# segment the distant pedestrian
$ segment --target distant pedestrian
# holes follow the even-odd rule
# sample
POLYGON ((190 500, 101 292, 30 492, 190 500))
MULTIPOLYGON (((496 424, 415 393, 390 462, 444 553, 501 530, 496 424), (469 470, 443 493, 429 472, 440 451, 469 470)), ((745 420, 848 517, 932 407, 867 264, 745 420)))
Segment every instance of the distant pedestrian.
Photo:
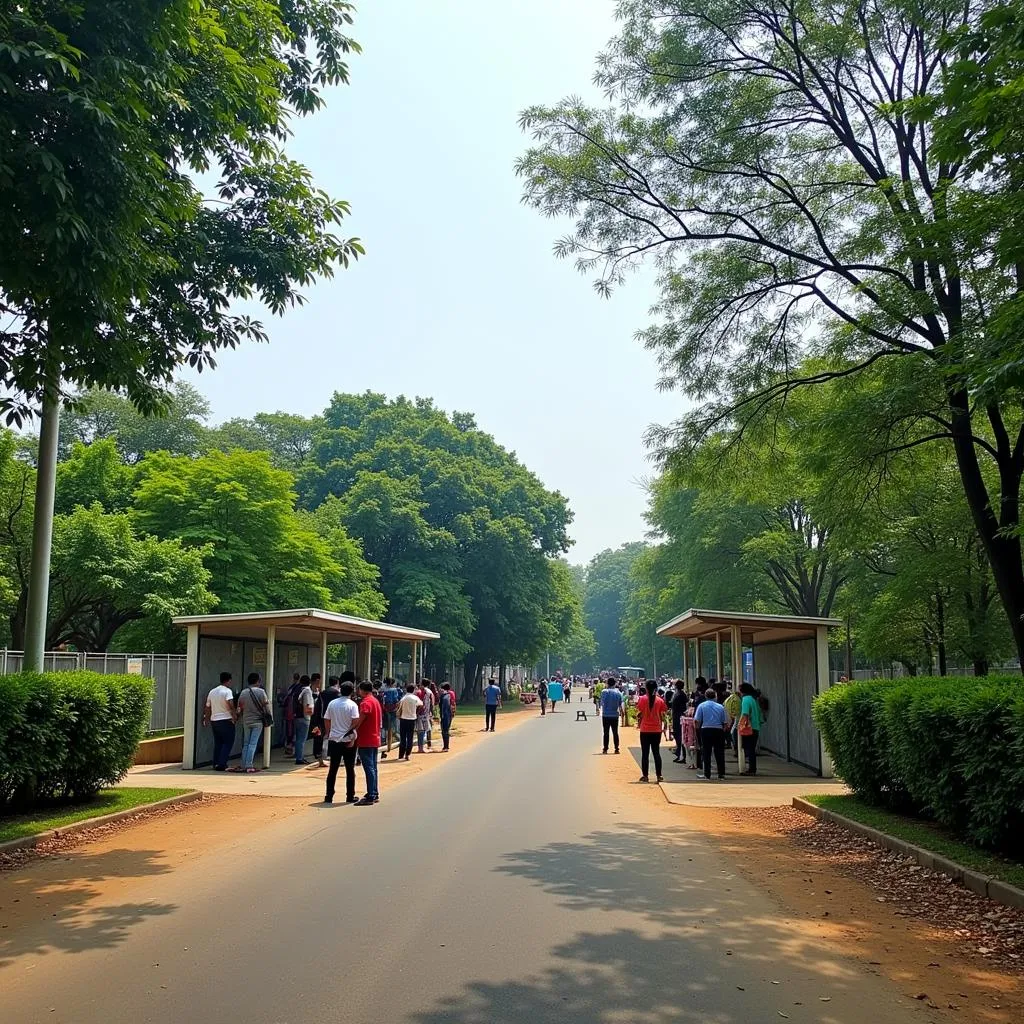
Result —
POLYGON ((565 681, 564 686, 564 702, 568 705, 571 701, 572 680, 570 679, 565 681))
POLYGON ((300 685, 300 673, 296 672, 293 676, 291 684, 278 696, 278 701, 283 713, 285 740, 284 755, 292 755, 294 751, 294 696, 300 685))
POLYGON ((691 770, 698 770, 697 729, 695 717, 696 705, 691 701, 686 710, 682 720, 683 740, 687 755, 688 762, 687 767, 691 770))
POLYGON ((314 708, 311 720, 310 732, 313 737, 313 753, 317 763, 309 767, 313 768, 326 766, 324 759, 326 739, 326 730, 324 718, 324 714, 330 703, 340 695, 338 679, 332 676, 328 678, 328 684, 326 688, 319 690, 319 673, 310 679, 314 698, 314 708))
POLYGON ((381 758, 386 759, 391 750, 392 743, 398 734, 398 705, 404 693, 398 688, 394 679, 386 678, 378 696, 383 710, 383 726, 386 737, 386 750, 381 753, 381 758))
POLYGON ((685 684, 683 680, 676 680, 671 697, 672 734, 675 742, 675 750, 674 763, 685 763, 686 760, 682 721, 689 706, 689 699, 685 691, 685 684))
POLYGON ((416 733, 418 752, 423 754, 425 746, 427 750, 431 750, 432 717, 436 702, 434 694, 429 681, 424 681, 417 693, 421 702, 416 721, 416 733))
MULTIPOLYGON (((337 776, 340 764, 344 762, 346 774, 346 802, 355 804, 355 764, 357 756, 358 724, 360 719, 358 706, 352 699, 354 688, 352 680, 347 680, 338 686, 338 696, 327 705, 324 712, 324 722, 330 766, 327 774, 325 803, 333 803, 337 776)), ((327 692, 332 692, 333 688, 329 686, 327 692)))
POLYGON ((546 711, 548 696, 548 685, 547 680, 542 679, 538 686, 538 695, 541 707, 542 716, 546 715, 546 711))
POLYGON ((419 710, 423 703, 421 699, 415 693, 415 685, 410 681, 406 686, 406 692, 399 702, 398 707, 398 716, 400 733, 398 761, 409 760, 412 750, 414 734, 419 710))
POLYGON ((372 683, 362 681, 359 685, 360 700, 359 705, 359 720, 357 724, 357 752, 364 772, 366 784, 366 794, 358 803, 364 806, 379 803, 378 772, 378 752, 381 740, 381 728, 383 713, 380 703, 373 695, 372 683))
POLYGON ((731 746, 734 754, 738 754, 738 723, 741 713, 741 697, 737 689, 733 687, 723 702, 732 724, 730 730, 727 746, 731 746))
POLYGON ((241 692, 237 700, 237 711, 242 721, 243 734, 240 771, 251 774, 257 771, 254 765, 255 754, 264 729, 264 715, 269 709, 268 695, 262 685, 260 673, 252 672, 247 676, 247 685, 241 692))
POLYGON ((619 717, 624 697, 616 687, 608 687, 601 692, 601 713, 603 733, 603 744, 602 753, 607 754, 609 749, 609 736, 613 737, 614 751, 618 755, 620 746, 618 729, 619 723, 619 717))
POLYGON ((646 685, 646 694, 640 697, 637 703, 638 720, 641 748, 641 762, 642 774, 639 781, 645 783, 649 781, 649 767, 650 757, 653 753, 657 782, 663 781, 660 747, 663 719, 668 711, 665 701, 657 695, 657 685, 655 680, 647 680, 646 685))
POLYGON ((485 705, 485 731, 495 732, 496 716, 497 711, 501 706, 501 691, 492 677, 484 691, 485 705))
POLYGON ((717 701, 715 691, 709 688, 705 692, 705 699, 697 708, 695 714, 695 723, 699 729, 703 769, 702 779, 709 781, 712 779, 711 773, 712 757, 714 757, 717 770, 717 778, 722 781, 725 777, 725 743, 729 725, 728 714, 724 706, 717 701))
POLYGON ((746 766, 742 774, 752 776, 757 774, 757 753, 759 736, 763 723, 761 706, 756 696, 757 692, 751 684, 745 682, 740 685, 741 702, 740 717, 737 728, 741 745, 746 762, 746 766))
POLYGON ((235 734, 236 711, 233 691, 230 685, 233 677, 231 672, 221 672, 219 685, 211 689, 206 699, 203 716, 203 724, 211 727, 213 735, 212 768, 218 771, 226 771, 228 762, 234 742, 235 734))
POLYGON ((450 732, 456 708, 456 701, 450 683, 444 682, 441 687, 439 710, 440 716, 440 726, 443 745, 442 751, 448 752, 450 743, 450 732))
POLYGON ((306 765, 310 763, 304 756, 306 742, 314 707, 314 701, 309 677, 303 674, 300 678, 300 684, 292 699, 294 726, 294 756, 296 765, 306 765))

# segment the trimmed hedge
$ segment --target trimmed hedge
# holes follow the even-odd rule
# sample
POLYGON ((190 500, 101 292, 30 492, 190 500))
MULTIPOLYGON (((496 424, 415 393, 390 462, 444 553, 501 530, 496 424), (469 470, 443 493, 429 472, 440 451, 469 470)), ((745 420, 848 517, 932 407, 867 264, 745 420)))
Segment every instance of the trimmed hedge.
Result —
POLYGON ((85 671, 21 674, 0 676, 0 810, 13 811, 52 801, 82 801, 92 798, 102 787, 114 784, 125 776, 149 722, 153 691, 152 680, 136 675, 108 675, 85 671))
POLYGON ((847 683, 834 686, 814 700, 813 714, 838 775, 866 802, 931 819, 980 846, 1006 851, 1017 857, 1024 853, 1024 683, 1018 676, 974 678, 920 677, 847 683))

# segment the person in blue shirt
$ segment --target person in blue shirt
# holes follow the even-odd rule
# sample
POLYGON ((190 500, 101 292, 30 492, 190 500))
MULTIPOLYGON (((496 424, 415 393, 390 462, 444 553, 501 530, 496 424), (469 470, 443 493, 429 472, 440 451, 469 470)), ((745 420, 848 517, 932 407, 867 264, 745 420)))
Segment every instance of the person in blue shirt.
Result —
POLYGON ((484 691, 485 705, 485 731, 495 732, 496 713, 501 704, 501 690, 492 677, 484 691))
POLYGON ((602 753, 607 754, 609 745, 609 735, 611 732, 614 742, 614 753, 619 754, 619 735, 618 731, 619 717, 623 702, 623 695, 614 684, 610 684, 601 691, 600 698, 603 732, 603 748, 602 753))
POLYGON ((380 701, 383 709, 382 744, 386 743, 386 751, 381 752, 380 759, 386 759, 391 750, 393 738, 398 735, 398 705, 404 694, 398 687, 394 678, 386 678, 380 694, 380 701))
POLYGON ((703 764, 703 775, 697 777, 710 782, 712 753, 715 759, 718 779, 725 780, 725 743, 729 728, 729 716, 724 706, 718 702, 716 692, 709 687, 705 692, 705 698, 696 709, 695 718, 696 727, 700 730, 700 741, 703 764))

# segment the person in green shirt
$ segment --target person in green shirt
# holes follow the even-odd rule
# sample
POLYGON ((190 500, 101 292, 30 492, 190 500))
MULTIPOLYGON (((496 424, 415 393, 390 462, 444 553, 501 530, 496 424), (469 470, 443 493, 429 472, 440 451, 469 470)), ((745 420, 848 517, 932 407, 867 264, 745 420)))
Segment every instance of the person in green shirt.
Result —
POLYGON ((746 761, 747 767, 742 774, 752 776, 757 774, 757 747, 759 734, 762 724, 760 707, 756 698, 756 691, 751 684, 745 682, 740 685, 741 698, 739 726, 740 740, 746 761), (745 729, 749 731, 744 735, 745 729))

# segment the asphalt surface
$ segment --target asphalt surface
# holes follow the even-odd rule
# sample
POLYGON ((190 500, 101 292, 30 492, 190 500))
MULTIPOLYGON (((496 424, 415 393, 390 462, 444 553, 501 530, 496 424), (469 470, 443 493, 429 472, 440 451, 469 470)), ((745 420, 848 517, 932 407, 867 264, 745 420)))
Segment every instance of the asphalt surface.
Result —
POLYGON ((613 774, 597 751, 599 725, 576 723, 574 705, 566 713, 520 724, 387 793, 376 807, 313 807, 252 833, 224 857, 201 857, 170 873, 153 875, 146 898, 126 905, 114 897, 71 933, 54 937, 61 921, 40 922, 38 933, 7 937, 6 947, 33 951, 0 965, 0 1022, 122 1022, 243 1021, 247 1024, 297 1024, 314 1020, 360 1024, 563 1024, 816 1021, 825 1024, 898 1024, 936 1019, 936 1015, 842 954, 824 948, 776 908, 769 897, 736 874, 711 843, 651 813, 648 797, 613 774))

